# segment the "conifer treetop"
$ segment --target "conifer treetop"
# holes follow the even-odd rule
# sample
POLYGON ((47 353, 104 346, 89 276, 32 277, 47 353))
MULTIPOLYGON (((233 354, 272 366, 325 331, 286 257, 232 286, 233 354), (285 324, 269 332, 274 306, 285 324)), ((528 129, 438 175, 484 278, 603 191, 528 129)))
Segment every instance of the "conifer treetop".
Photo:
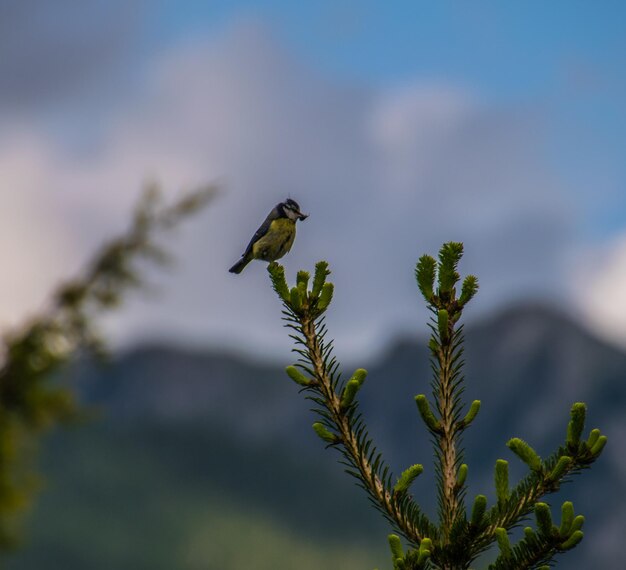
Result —
POLYGON ((489 570, 548 568, 558 554, 575 547, 581 540, 584 517, 575 514, 571 501, 562 505, 560 526, 553 525, 550 507, 540 499, 559 489, 562 483, 589 466, 598 458, 607 441, 596 428, 583 440, 586 407, 584 403, 573 404, 564 444, 543 460, 528 443, 517 437, 506 443, 510 450, 528 466, 528 475, 511 487, 507 460, 497 459, 494 473, 496 501, 490 508, 484 495, 475 496, 470 507, 466 504, 468 465, 465 461, 460 437, 476 418, 481 408, 480 400, 474 400, 468 407, 463 401, 463 325, 459 324, 464 309, 478 291, 478 279, 470 274, 461 281, 458 269, 463 253, 463 243, 451 242, 443 245, 437 259, 427 255, 420 257, 415 269, 417 285, 431 313, 429 345, 432 371, 430 399, 425 393, 416 395, 417 411, 433 441, 438 503, 438 520, 434 521, 424 514, 411 490, 425 467, 421 462, 407 467, 398 477, 394 476, 368 434, 366 423, 359 409, 358 395, 368 373, 359 368, 347 380, 339 373, 339 364, 333 354, 333 341, 328 339, 324 316, 332 300, 334 287, 327 279, 330 273, 326 261, 317 262, 311 289, 309 272, 299 271, 294 287, 288 287, 283 267, 275 262, 269 263, 268 270, 273 287, 283 304, 283 317, 295 343, 296 362, 287 368, 287 374, 314 405, 313 410, 318 419, 313 425, 314 431, 327 446, 339 451, 346 470, 366 492, 373 504, 391 524, 394 533, 388 537, 394 570, 418 570, 424 568, 447 570, 467 570, 483 551, 496 544, 500 554, 489 570), (509 532, 533 513, 537 528, 527 527, 521 540, 511 545, 509 532), (403 550, 402 537, 409 549, 403 550))

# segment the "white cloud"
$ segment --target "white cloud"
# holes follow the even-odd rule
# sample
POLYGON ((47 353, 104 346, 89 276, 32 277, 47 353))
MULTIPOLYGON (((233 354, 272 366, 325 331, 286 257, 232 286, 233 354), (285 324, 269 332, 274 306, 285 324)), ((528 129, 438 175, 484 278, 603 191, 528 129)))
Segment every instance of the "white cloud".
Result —
MULTIPOLYGON (((243 337, 261 349, 290 346, 279 324, 279 309, 261 264, 254 264, 238 277, 226 273, 268 210, 290 193, 312 217, 300 225, 295 250, 284 260, 290 275, 324 257, 331 262, 338 293, 329 323, 343 351, 370 348, 398 327, 423 326, 416 320, 421 306, 411 272, 419 254, 435 253, 443 240, 463 240, 468 248, 465 266, 480 276, 483 307, 531 292, 552 291, 563 282, 563 260, 572 249, 572 208, 539 155, 536 124, 508 109, 495 110, 480 104, 476 95, 451 86, 418 83, 388 92, 342 85, 301 67, 256 24, 244 23, 210 41, 195 41, 153 61, 150 77, 114 118, 94 151, 86 155, 58 147, 52 139, 40 137, 20 151, 21 160, 14 161, 15 145, 0 147, 3 187, 21 186, 22 200, 55 205, 40 212, 42 220, 24 242, 20 258, 6 257, 7 268, 28 283, 37 267, 38 286, 75 267, 96 242, 120 227, 142 181, 155 176, 175 190, 217 178, 225 181, 225 192, 182 236, 176 248, 182 258, 176 275, 161 278, 163 296, 159 303, 137 300, 112 325, 123 339, 163 331, 174 337, 237 343, 243 337), (67 244, 61 262, 45 265, 37 256, 38 239, 67 244)), ((26 310, 36 297, 26 289, 17 301, 0 300, 0 316, 26 310)))
POLYGON ((26 316, 42 308, 50 286, 50 281, 60 277, 66 255, 71 256, 76 253, 69 235, 65 230, 60 215, 63 210, 57 210, 56 205, 49 195, 39 191, 47 186, 50 175, 56 175, 56 168, 49 147, 35 137, 20 137, 16 135, 11 139, 11 145, 0 145, 0 193, 1 197, 0 218, 0 258, 2 262, 2 276, 0 280, 0 323, 4 326, 13 325, 26 316))
POLYGON ((596 247, 587 249, 585 255, 581 255, 577 265, 575 284, 576 301, 587 321, 597 333, 610 340, 626 345, 626 232, 613 238, 609 242, 596 247))

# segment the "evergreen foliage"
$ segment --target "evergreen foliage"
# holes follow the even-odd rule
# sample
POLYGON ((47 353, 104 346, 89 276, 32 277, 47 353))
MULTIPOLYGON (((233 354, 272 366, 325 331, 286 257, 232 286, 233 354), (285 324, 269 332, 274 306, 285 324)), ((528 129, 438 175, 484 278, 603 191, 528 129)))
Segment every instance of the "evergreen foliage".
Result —
POLYGON ((79 350, 86 349, 102 356, 105 342, 94 324, 98 316, 118 306, 127 292, 141 285, 139 261, 165 263, 170 258, 156 240, 159 234, 178 225, 181 220, 201 207, 215 194, 215 188, 208 188, 187 194, 171 205, 163 204, 157 187, 147 189, 137 207, 128 231, 105 245, 95 256, 83 274, 60 286, 43 312, 22 325, 4 334, 0 367, 0 551, 14 548, 18 542, 20 517, 29 505, 39 485, 39 478, 34 469, 34 452, 42 435, 56 425, 75 422, 85 417, 71 390, 60 385, 54 376, 79 350))
POLYGON ((463 244, 451 242, 443 245, 437 260, 427 255, 421 256, 416 267, 416 281, 430 311, 431 399, 422 393, 415 397, 419 414, 432 438, 434 448, 439 520, 433 522, 424 513, 408 489, 423 470, 421 463, 408 467, 396 480, 369 436, 366 424, 360 412, 357 396, 366 374, 361 368, 347 381, 342 378, 324 320, 324 314, 332 299, 333 285, 325 280, 329 276, 328 264, 322 260, 316 266, 312 289, 308 289, 309 273, 299 271, 296 286, 289 290, 283 267, 275 262, 269 263, 268 270, 273 287, 283 303, 283 317, 296 345, 297 362, 287 368, 288 375, 314 404, 313 411, 318 417, 312 428, 327 446, 338 450, 346 470, 367 493, 371 502, 387 519, 396 533, 389 536, 393 570, 414 570, 430 568, 445 570, 468 570, 483 551, 497 543, 500 554, 488 570, 546 569, 552 565, 557 554, 575 547, 583 537, 581 529, 585 517, 575 516, 572 502, 563 503, 560 527, 553 525, 549 506, 540 499, 556 490, 573 475, 590 466, 599 456, 607 440, 596 428, 582 441, 587 406, 581 402, 573 405, 564 445, 543 460, 531 446, 520 438, 512 438, 506 445, 529 467, 529 472, 516 486, 510 487, 508 462, 500 458, 495 465, 496 503, 489 509, 485 495, 475 496, 469 513, 465 502, 468 467, 463 461, 461 437, 480 411, 480 400, 474 400, 466 412, 462 396, 464 388, 463 363, 463 325, 458 324, 465 307, 478 291, 477 278, 469 274, 461 283, 461 294, 457 298, 458 266, 463 254, 463 244), (513 546, 508 533, 532 513, 536 516, 536 530, 526 527, 523 539, 513 546), (400 537, 406 541, 406 553, 400 537))

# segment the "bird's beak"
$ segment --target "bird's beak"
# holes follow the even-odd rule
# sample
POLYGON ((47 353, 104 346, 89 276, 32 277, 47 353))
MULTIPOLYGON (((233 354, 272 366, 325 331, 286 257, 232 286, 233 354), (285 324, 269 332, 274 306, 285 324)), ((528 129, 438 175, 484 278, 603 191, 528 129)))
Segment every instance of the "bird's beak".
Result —
POLYGON ((300 212, 298 214, 298 219, 301 220, 305 220, 308 216, 308 214, 304 214, 300 212))

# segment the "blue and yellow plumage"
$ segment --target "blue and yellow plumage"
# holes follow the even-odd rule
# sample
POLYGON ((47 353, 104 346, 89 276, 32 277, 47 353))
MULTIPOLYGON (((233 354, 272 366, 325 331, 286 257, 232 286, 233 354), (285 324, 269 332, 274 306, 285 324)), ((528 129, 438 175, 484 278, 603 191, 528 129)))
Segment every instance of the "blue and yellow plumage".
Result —
POLYGON ((293 199, 288 199, 284 202, 281 202, 270 212, 263 223, 256 232, 252 238, 240 260, 229 269, 231 273, 240 273, 251 260, 256 259, 270 262, 282 258, 291 248, 296 236, 296 221, 305 219, 309 216, 302 213, 298 204, 293 199))

